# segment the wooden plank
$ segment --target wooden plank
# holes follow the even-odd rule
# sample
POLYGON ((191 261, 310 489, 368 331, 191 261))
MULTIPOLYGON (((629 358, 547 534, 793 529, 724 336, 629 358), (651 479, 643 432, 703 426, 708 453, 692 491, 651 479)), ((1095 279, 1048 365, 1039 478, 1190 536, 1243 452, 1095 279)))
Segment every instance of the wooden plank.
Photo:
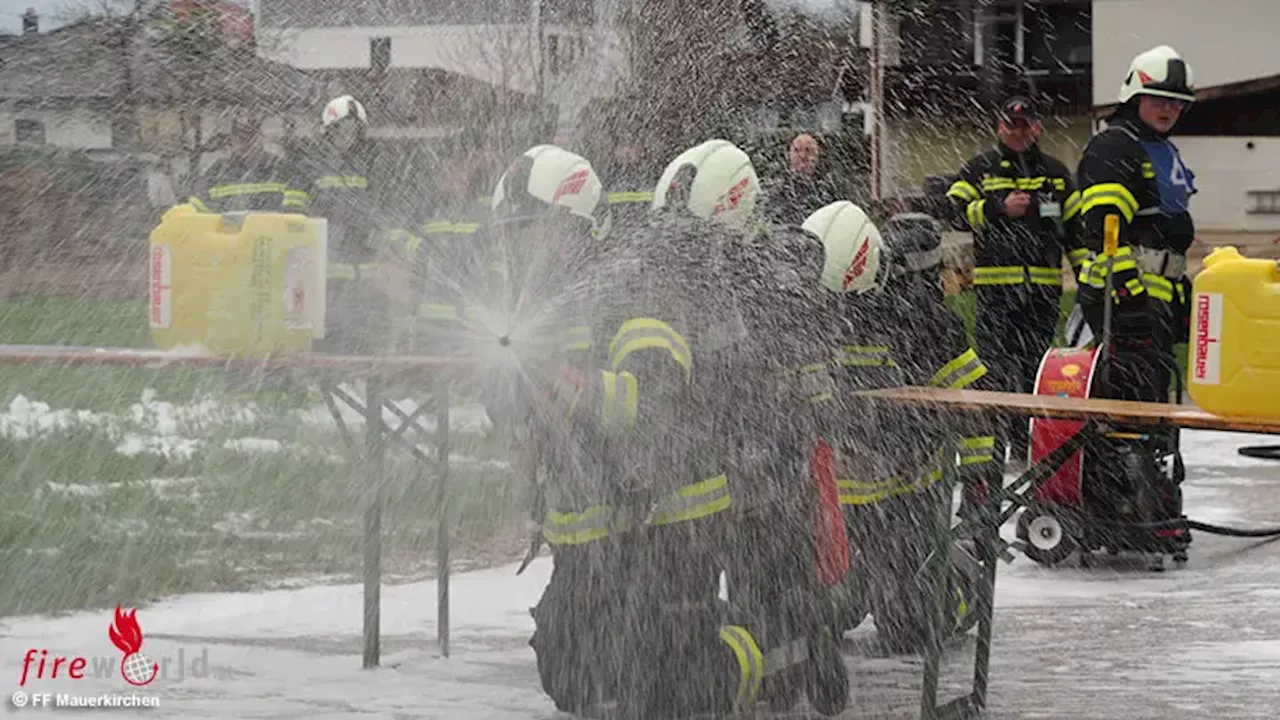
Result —
POLYGON ((1191 429, 1267 434, 1280 434, 1280 417, 1225 417, 1210 414, 1191 406, 1098 399, 1071 398, 1013 393, 916 387, 902 387, 857 393, 862 397, 916 407, 929 406, 963 412, 1073 420, 1102 420, 1130 426, 1157 427, 1174 426, 1191 429))
POLYGON ((287 368, 340 369, 352 371, 421 372, 467 367, 474 364, 474 359, 424 356, 346 356, 312 353, 261 357, 204 355, 159 350, 57 346, 0 345, 0 365, 101 365, 161 368, 170 367, 241 367, 271 369, 287 368))

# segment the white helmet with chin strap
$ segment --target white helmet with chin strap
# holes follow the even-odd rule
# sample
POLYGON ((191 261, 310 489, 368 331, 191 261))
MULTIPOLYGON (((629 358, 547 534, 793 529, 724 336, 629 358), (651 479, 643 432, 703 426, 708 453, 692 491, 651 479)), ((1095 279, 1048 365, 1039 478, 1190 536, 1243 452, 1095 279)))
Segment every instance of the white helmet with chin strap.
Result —
POLYGON ((726 140, 713 139, 684 151, 667 166, 655 189, 652 209, 673 206, 683 207, 699 217, 720 222, 742 231, 751 224, 760 192, 760 182, 749 156, 742 150, 726 140))
POLYGON ((1122 104, 1139 95, 1147 95, 1170 98, 1189 103, 1195 101, 1195 88, 1192 69, 1171 46, 1161 45, 1138 55, 1133 59, 1119 93, 1118 100, 1122 104))
POLYGON ((492 195, 492 209, 496 220, 537 216, 553 209, 559 208, 590 223, 593 233, 599 235, 608 231, 609 215, 606 195, 599 177, 589 162, 581 156, 554 145, 536 145, 521 155, 500 178, 492 195))
POLYGON ((368 119, 364 106, 351 95, 342 95, 328 102, 325 107, 322 117, 322 127, 327 128, 343 119, 352 118, 358 120, 361 125, 367 125, 368 119))
POLYGON ((863 294, 876 291, 883 286, 886 273, 885 245, 879 231, 863 209, 849 201, 837 201, 821 208, 810 215, 802 224, 802 228, 816 235, 823 243, 825 260, 821 278, 822 287, 833 292, 863 294))

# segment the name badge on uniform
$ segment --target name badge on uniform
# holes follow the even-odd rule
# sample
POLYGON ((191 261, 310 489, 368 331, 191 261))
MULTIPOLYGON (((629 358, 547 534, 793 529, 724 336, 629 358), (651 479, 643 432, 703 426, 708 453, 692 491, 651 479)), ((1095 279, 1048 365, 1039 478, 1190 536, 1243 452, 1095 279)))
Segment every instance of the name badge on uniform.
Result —
POLYGON ((1041 218, 1058 218, 1062 215, 1060 203, 1055 201, 1043 201, 1039 203, 1039 213, 1041 218))

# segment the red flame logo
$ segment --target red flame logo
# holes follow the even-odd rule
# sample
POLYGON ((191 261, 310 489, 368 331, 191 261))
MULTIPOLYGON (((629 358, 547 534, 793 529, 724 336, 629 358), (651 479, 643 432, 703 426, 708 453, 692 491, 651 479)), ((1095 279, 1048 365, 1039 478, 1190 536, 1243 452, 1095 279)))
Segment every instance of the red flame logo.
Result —
POLYGON ((155 679, 159 672, 159 665, 140 653, 144 636, 136 619, 136 608, 125 613, 119 604, 115 611, 114 621, 109 628, 108 634, 112 642, 124 655, 121 664, 121 674, 128 683, 135 686, 147 685, 155 679))
POLYGON ((124 613, 120 605, 116 607, 114 623, 109 628, 109 636, 115 646, 126 654, 137 652, 141 649, 143 639, 142 632, 136 618, 136 609, 124 613))

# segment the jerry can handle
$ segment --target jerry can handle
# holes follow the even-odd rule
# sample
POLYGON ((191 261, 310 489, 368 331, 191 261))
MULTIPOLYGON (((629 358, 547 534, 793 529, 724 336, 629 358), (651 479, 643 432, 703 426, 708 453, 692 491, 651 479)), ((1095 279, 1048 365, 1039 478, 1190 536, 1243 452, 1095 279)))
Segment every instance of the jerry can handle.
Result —
POLYGON ((230 227, 235 231, 239 231, 243 226, 248 213, 244 211, 239 211, 235 212, 229 212, 221 214, 222 224, 220 229, 224 230, 230 227))

